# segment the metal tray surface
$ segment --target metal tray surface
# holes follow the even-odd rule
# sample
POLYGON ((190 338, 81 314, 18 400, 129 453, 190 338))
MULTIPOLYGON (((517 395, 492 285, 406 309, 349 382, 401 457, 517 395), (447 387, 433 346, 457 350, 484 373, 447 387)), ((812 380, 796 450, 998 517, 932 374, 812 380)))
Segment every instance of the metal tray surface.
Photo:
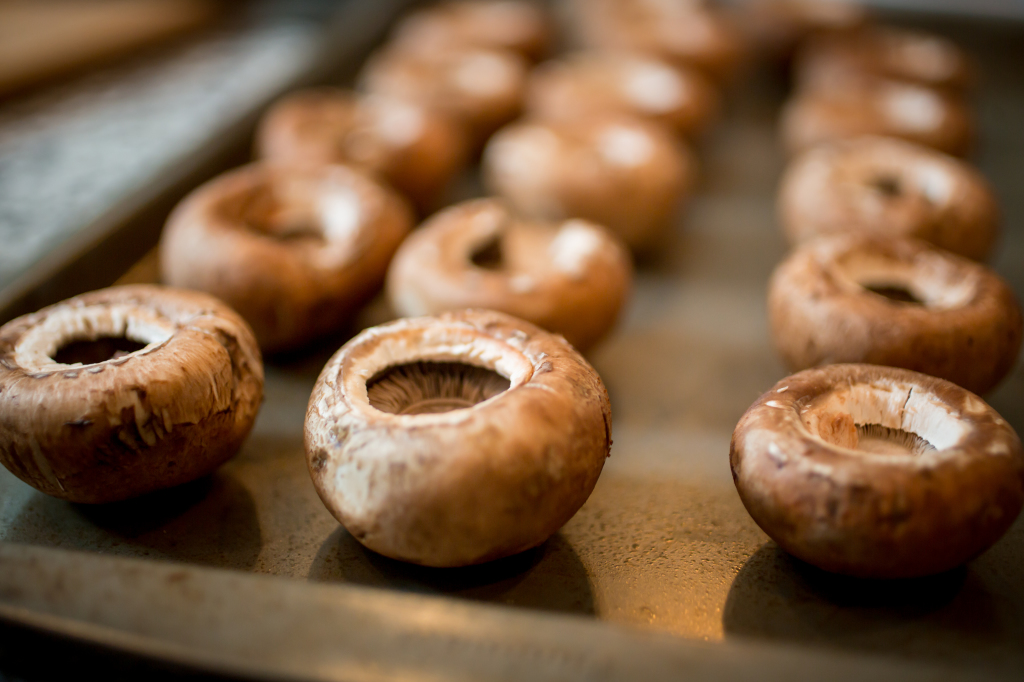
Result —
MULTIPOLYGON (((73 505, 44 496, 0 470, 0 614, 2 618, 114 646, 240 674, 275 673, 325 679, 416 679, 417 659, 397 640, 384 639, 408 668, 318 668, 327 655, 305 640, 306 661, 273 664, 274 643, 254 654, 231 638, 232 627, 212 625, 205 612, 246 615, 237 632, 265 632, 259 618, 281 615, 239 604, 287 597, 289 618, 345 619, 358 602, 392 628, 400 614, 428 613, 409 650, 432 662, 444 647, 429 638, 453 623, 478 623, 493 635, 493 657, 459 670, 471 679, 662 678, 685 671, 708 678, 842 670, 884 677, 939 673, 1019 678, 1024 670, 1024 521, 1019 520, 997 545, 962 569, 920 580, 889 582, 855 580, 822 573, 785 555, 750 519, 734 490, 728 464, 729 439, 737 419, 757 396, 786 374, 770 347, 765 310, 765 282, 787 249, 774 223, 774 189, 785 162, 776 140, 776 115, 785 92, 779 79, 759 73, 735 90, 727 118, 700 149, 704 179, 669 244, 655 259, 639 264, 633 303, 616 333, 590 356, 612 394, 614 449, 591 499, 561 531, 536 550, 482 566, 450 570, 423 569, 387 559, 362 548, 325 509, 312 487, 303 457, 302 426, 307 400, 318 373, 343 336, 301 355, 269 360, 265 401, 253 434, 239 455, 208 479, 133 501, 98 507, 73 505), (520 635, 535 643, 548 637, 552 656, 625 657, 623 667, 552 666, 551 660, 508 664, 506 647, 520 635), (189 608, 167 606, 178 588, 169 561, 182 563, 189 608), (217 645, 204 650, 186 635, 196 628, 217 645), (102 576, 107 598, 91 593, 90 571, 102 576), (119 599, 118 617, 91 602, 119 599), (165 622, 132 614, 165 608, 165 622), (292 580, 248 579, 238 571, 292 580), (82 550, 102 557, 37 549, 82 550), (693 648, 692 639, 716 643, 693 648), (148 645, 131 638, 145 632, 148 645)), ((1020 27, 939 25, 977 53, 985 77, 976 102, 985 141, 976 160, 995 185, 1004 207, 1006 233, 996 266, 1024 300, 1024 198, 1016 185, 1023 148, 1024 85, 1016 71, 1024 61, 1020 27)), ((1017 370, 988 400, 1019 432, 1024 432, 1024 368, 1017 370)), ((387 308, 378 300, 364 312, 357 327, 389 319, 387 308)), ((354 622, 334 632, 339 642, 358 642, 360 626, 354 622)), ((142 281, 155 275, 143 262, 129 277, 142 281)))

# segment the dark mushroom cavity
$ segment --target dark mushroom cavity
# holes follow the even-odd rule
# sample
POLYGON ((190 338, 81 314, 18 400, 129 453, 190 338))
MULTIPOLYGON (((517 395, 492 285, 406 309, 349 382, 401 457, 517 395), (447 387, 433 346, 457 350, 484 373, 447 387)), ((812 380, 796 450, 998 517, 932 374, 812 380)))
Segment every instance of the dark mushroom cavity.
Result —
POLYGON ((473 264, 480 268, 488 270, 501 270, 504 266, 504 257, 501 234, 498 234, 477 246, 471 254, 470 259, 473 264))
POLYGON ((491 369, 458 362, 420 361, 386 368, 367 382, 367 391, 370 404, 378 410, 393 414, 407 415, 440 413, 471 407, 505 391, 510 387, 510 381, 491 369))
POLYGON ((901 195, 903 191, 901 183, 899 178, 893 175, 881 175, 872 178, 870 182, 871 186, 884 196, 888 198, 894 198, 901 195))
POLYGON ((923 305, 926 303, 915 295, 908 287, 896 284, 864 284, 863 287, 867 290, 894 302, 918 305, 923 305))
POLYGON ((99 363, 107 360, 116 359, 145 348, 147 344, 121 336, 101 336, 94 339, 71 339, 63 343, 53 354, 53 359, 56 363, 69 365, 80 364, 86 365, 99 363))

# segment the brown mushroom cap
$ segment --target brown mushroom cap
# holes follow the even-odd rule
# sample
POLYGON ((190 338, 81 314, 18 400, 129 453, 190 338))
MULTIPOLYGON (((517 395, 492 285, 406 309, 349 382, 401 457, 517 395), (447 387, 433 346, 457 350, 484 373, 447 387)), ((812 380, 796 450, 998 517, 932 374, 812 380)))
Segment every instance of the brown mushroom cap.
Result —
POLYGON ((436 4, 410 14, 397 24, 391 38, 392 42, 421 52, 458 45, 463 46, 512 50, 531 60, 541 59, 548 50, 552 39, 552 28, 548 15, 539 4, 525 0, 453 0, 436 4))
POLYGON ((568 23, 576 41, 584 47, 602 50, 620 50, 644 52, 656 55, 670 62, 697 67, 718 81, 728 80, 736 71, 743 58, 744 47, 742 34, 725 13, 701 2, 666 2, 662 0, 571 0, 566 3, 570 18, 568 23))
POLYGON ((694 68, 672 65, 655 57, 638 53, 580 52, 541 65, 532 72, 527 87, 526 110, 534 118, 549 120, 576 120, 595 113, 607 112, 629 114, 661 123, 683 135, 693 137, 704 130, 718 111, 720 105, 718 92, 712 82, 694 68))
POLYGON ((907 81, 956 93, 964 91, 973 80, 973 70, 969 57, 953 42, 936 35, 920 31, 877 26, 865 30, 838 35, 823 36, 811 41, 801 50, 796 67, 796 79, 802 88, 836 87, 837 83, 866 74, 886 78, 907 81))
POLYGON ((441 203, 444 190, 465 165, 467 158, 467 142, 460 127, 446 117, 419 104, 383 95, 361 95, 338 88, 320 87, 293 92, 274 104, 264 116, 257 131, 257 148, 260 156, 276 163, 305 166, 345 163, 379 174, 394 187, 406 195, 423 211, 428 211, 441 203))
POLYGON ((945 249, 976 260, 986 260, 999 234, 999 212, 995 198, 984 178, 970 165, 934 150, 893 138, 860 137, 816 146, 792 161, 782 180, 778 200, 780 221, 790 242, 796 244, 824 234, 862 232, 919 238, 945 249))
POLYGON ((368 548, 393 558, 429 566, 459 566, 483 562, 520 552, 542 543, 570 519, 591 493, 610 450, 611 411, 607 393, 596 371, 563 339, 510 316, 490 311, 464 311, 431 318, 404 319, 366 330, 342 347, 325 366, 310 398, 305 427, 306 452, 313 482, 323 502, 353 536, 368 548))
POLYGON ((948 382, 906 370, 865 365, 834 365, 798 373, 781 381, 749 407, 733 433, 730 457, 735 485, 746 508, 758 525, 788 552, 827 571, 872 578, 903 578, 939 573, 963 564, 995 543, 1013 523, 1024 503, 1024 452, 1017 434, 995 411, 976 396, 948 382))
POLYGON ((411 211, 399 196, 359 171, 342 165, 301 168, 278 166, 264 162, 251 164, 220 175, 188 195, 170 216, 163 235, 160 253, 162 272, 168 284, 213 293, 237 310, 251 324, 262 349, 269 353, 294 348, 338 329, 381 287, 390 258, 412 224, 411 211))
POLYGON ((467 308, 485 308, 505 312, 562 335, 577 349, 584 350, 594 344, 612 328, 629 294, 632 271, 630 255, 623 244, 603 227, 574 218, 560 223, 515 219, 503 202, 494 199, 473 200, 451 207, 433 217, 401 245, 388 271, 387 290, 393 307, 401 316, 420 316, 467 308))
POLYGON ((461 125, 472 144, 480 144, 495 130, 518 114, 522 106, 528 67, 527 62, 516 53, 506 50, 453 46, 422 51, 399 44, 392 44, 375 53, 366 61, 360 77, 360 85, 363 90, 416 102, 444 114, 461 125))
POLYGON ((494 193, 508 200, 511 206, 523 215, 550 220, 578 217, 606 226, 619 236, 634 250, 645 250, 657 242, 670 228, 679 207, 694 182, 696 163, 691 152, 660 126, 631 117, 607 115, 594 116, 572 121, 525 121, 511 124, 494 135, 485 149, 482 162, 485 185, 494 193))
POLYGON ((966 104, 959 98, 922 86, 869 76, 845 79, 833 87, 821 87, 799 91, 784 107, 781 116, 781 134, 788 152, 795 153, 823 142, 866 135, 897 137, 958 156, 963 156, 970 152, 974 141, 974 125, 973 118, 966 104))
POLYGON ((795 370, 831 363, 860 362, 906 368, 947 379, 980 395, 992 389, 1011 370, 1020 349, 1023 323, 1020 306, 1008 284, 989 268, 917 240, 848 235, 818 239, 801 246, 776 268, 769 285, 768 306, 774 344, 787 364, 795 370))
POLYGON ((264 370, 252 331, 234 311, 206 294, 149 285, 134 285, 100 290, 78 296, 16 319, 0 328, 0 460, 13 474, 44 493, 74 502, 97 503, 117 501, 191 481, 209 473, 236 453, 252 427, 262 399, 264 370))

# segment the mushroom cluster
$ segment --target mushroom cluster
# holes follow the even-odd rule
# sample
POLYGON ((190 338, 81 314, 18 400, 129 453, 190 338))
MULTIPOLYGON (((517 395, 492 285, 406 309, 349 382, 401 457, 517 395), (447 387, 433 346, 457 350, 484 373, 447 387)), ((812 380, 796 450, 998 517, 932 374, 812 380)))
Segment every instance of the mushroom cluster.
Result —
MULTIPOLYGON (((974 120, 963 96, 973 79, 970 59, 952 43, 933 35, 878 26, 852 16, 841 26, 813 32, 795 50, 794 76, 797 92, 783 109, 780 132, 785 147, 796 156, 785 171, 778 196, 778 219, 794 250, 774 271, 768 289, 768 309, 774 346, 795 375, 785 378, 753 404, 733 431, 731 462, 735 485, 751 517, 787 552, 828 571, 873 578, 904 578, 943 572, 966 562, 996 542, 1015 520, 1024 502, 1024 451, 1014 430, 974 393, 990 392, 1011 370, 1021 350, 1024 316, 1009 284, 981 262, 990 256, 999 234, 999 211, 991 189, 977 170, 954 156, 970 152, 974 120)), ((765 0, 761 29, 770 28, 778 0, 765 0)))
POLYGON ((856 30, 816 35, 800 47, 795 64, 796 93, 785 107, 781 119, 782 137, 789 152, 795 154, 819 143, 868 135, 896 137, 959 156, 969 154, 974 142, 974 118, 965 100, 965 92, 973 79, 970 59, 954 44, 938 36, 922 32, 868 25, 856 30))
POLYGON ((109 503, 205 476, 239 450, 255 419, 264 387, 261 354, 300 350, 350 328, 360 308, 379 293, 399 319, 358 331, 323 367, 306 407, 303 442, 311 480, 325 506, 360 544, 388 557, 425 566, 448 567, 482 563, 536 547, 557 532, 588 500, 611 449, 612 407, 600 376, 581 354, 611 333, 629 299, 635 255, 653 252, 670 238, 697 180, 695 146, 723 107, 721 91, 737 75, 751 43, 768 59, 794 62, 796 92, 781 116, 781 138, 794 155, 777 198, 781 225, 795 248, 769 283, 768 308, 776 349, 794 372, 754 402, 735 429, 729 456, 738 493, 753 519, 787 551, 828 571, 875 578, 913 577, 951 569, 985 550, 1007 530, 1024 505, 1024 451, 1014 430, 975 394, 989 391, 1010 372, 1024 337, 1024 316, 1008 284, 984 265, 999 235, 999 209, 985 180, 961 159, 973 146, 973 116, 964 99, 974 75, 968 56, 940 37, 873 25, 861 7, 823 0, 755 0, 739 15, 696 0, 567 0, 559 4, 572 51, 553 57, 555 17, 529 0, 449 0, 408 13, 362 68, 352 89, 326 87, 290 93, 269 109, 256 131, 257 160, 213 178, 184 198, 167 220, 160 247, 162 286, 118 287, 85 294, 0 327, 0 462, 39 491, 76 502, 109 503), (488 197, 451 202, 460 175, 476 160, 488 197))

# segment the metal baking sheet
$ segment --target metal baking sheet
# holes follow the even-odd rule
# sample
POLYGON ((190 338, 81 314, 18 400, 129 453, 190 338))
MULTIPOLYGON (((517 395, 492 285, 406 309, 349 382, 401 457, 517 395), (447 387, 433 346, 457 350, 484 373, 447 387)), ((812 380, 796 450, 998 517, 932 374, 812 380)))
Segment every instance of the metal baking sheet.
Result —
MULTIPOLYGON (((273 360, 267 367, 266 400, 254 432, 239 455, 208 479, 134 501, 99 507, 71 505, 38 493, 0 471, 0 619, 138 654, 233 674, 321 679, 663 679, 686 673, 705 678, 824 676, 901 679, 945 675, 1019 679, 1024 670, 1024 521, 1020 520, 995 547, 962 569, 927 579, 883 583, 830 576, 786 556, 749 519, 733 488, 728 465, 728 441, 738 417, 759 394, 785 375, 769 344, 764 298, 768 275, 786 251, 773 218, 775 186, 784 163, 774 130, 784 91, 779 79, 759 73, 734 90, 726 119, 701 148, 703 185, 681 218, 670 247, 638 268, 634 300, 617 333, 590 356, 611 392, 615 424, 613 453, 590 500, 560 532, 536 550, 486 565, 454 570, 425 569, 395 562, 363 549, 323 508, 305 470, 301 424, 314 379, 343 336, 303 354, 273 360)), ((1018 76, 1024 49, 1020 25, 935 25, 976 52, 984 80, 975 99, 984 141, 976 160, 994 184, 1004 207, 1006 234, 995 266, 1024 298, 1024 197, 1016 186, 1024 145, 1024 84, 1018 76)), ((1024 370, 1019 367, 988 400, 1016 429, 1024 433, 1024 370)), ((389 318, 380 300, 363 312, 360 326, 389 318)), ((144 262, 130 277, 143 280, 154 275, 144 262)))

